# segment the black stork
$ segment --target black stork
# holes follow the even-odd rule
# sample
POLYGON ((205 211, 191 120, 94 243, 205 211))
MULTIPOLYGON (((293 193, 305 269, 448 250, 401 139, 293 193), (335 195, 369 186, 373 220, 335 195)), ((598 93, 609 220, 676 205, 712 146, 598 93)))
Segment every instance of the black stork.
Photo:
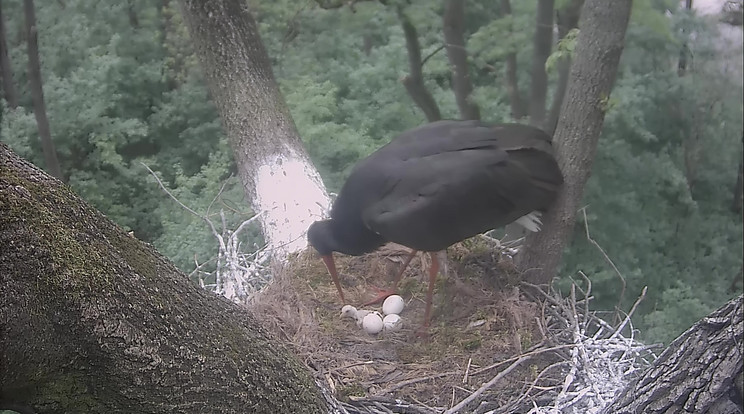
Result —
POLYGON ((435 253, 455 243, 484 232, 517 221, 532 232, 539 229, 539 213, 550 206, 563 182, 562 174, 554 158, 550 136, 540 129, 520 124, 488 124, 478 121, 459 121, 447 120, 434 122, 406 131, 356 165, 335 200, 328 220, 314 222, 308 229, 308 242, 319 252, 338 290, 342 302, 346 303, 332 256, 333 251, 355 256, 371 252, 388 242, 394 242, 412 249, 394 283, 393 292, 406 266, 418 251, 429 252, 432 258, 423 327, 428 329, 434 282, 440 267, 435 253))

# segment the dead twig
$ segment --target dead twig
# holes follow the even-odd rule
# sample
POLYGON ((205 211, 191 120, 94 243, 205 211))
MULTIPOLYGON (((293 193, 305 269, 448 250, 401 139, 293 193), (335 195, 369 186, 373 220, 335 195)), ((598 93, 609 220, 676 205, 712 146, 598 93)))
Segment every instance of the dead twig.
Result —
POLYGON ((588 241, 598 249, 604 258, 607 262, 612 268, 622 283, 622 287, 616 308, 619 309, 622 302, 624 298, 625 291, 627 286, 626 281, 624 277, 617 267, 604 250, 590 235, 589 231, 587 215, 586 214, 586 206, 581 209, 583 215, 585 228, 585 233, 588 241))
POLYGON ((529 356, 523 356, 514 362, 508 367, 482 386, 472 394, 450 409, 443 414, 453 414, 458 412, 483 393, 494 385, 519 366, 523 362, 529 359, 529 356))

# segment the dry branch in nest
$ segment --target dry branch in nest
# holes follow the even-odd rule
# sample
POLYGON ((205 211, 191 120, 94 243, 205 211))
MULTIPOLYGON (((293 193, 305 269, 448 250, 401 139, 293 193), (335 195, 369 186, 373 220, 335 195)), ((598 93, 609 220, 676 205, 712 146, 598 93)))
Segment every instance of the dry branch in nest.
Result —
MULTIPOLYGON (((518 397, 499 402, 480 400, 478 407, 472 412, 495 414, 520 412, 531 414, 588 414, 599 413, 632 378, 650 365, 656 357, 652 350, 662 345, 647 346, 635 340, 635 331, 632 326, 631 316, 645 295, 645 289, 632 308, 620 323, 614 327, 601 317, 603 313, 590 310, 589 305, 591 298, 591 281, 582 274, 586 286, 585 290, 573 283, 570 296, 564 299, 556 291, 544 295, 543 317, 540 322, 544 338, 540 347, 524 354, 510 365, 504 372, 513 366, 525 362, 539 354, 551 354, 556 360, 535 375, 532 382, 524 385, 523 391, 518 397)), ((445 413, 457 413, 462 407, 462 403, 445 413)), ((535 286, 528 286, 534 291, 538 291, 535 286)))
MULTIPOLYGON (((495 249, 491 240, 480 239, 482 244, 458 244, 449 250, 450 264, 448 273, 438 286, 435 298, 435 324, 428 341, 418 343, 409 335, 419 322, 424 300, 416 289, 423 285, 421 265, 414 263, 406 278, 412 286, 404 315, 410 325, 401 332, 372 337, 360 332, 353 322, 338 317, 340 309, 335 289, 320 261, 308 254, 300 254, 253 304, 253 308, 284 339, 293 343, 326 392, 329 403, 337 413, 516 413, 596 413, 637 373, 654 359, 651 349, 635 340, 631 319, 635 307, 620 319, 612 312, 597 312, 590 309, 591 285, 588 279, 575 285, 567 298, 552 291, 528 302, 505 273, 512 270, 509 249, 495 249)), ((364 300, 369 285, 385 286, 385 275, 394 274, 407 250, 390 245, 376 253, 362 257, 339 257, 347 297, 353 302, 364 300)))
POLYGON ((260 217, 260 213, 255 215, 239 224, 235 230, 231 230, 227 223, 224 208, 219 211, 221 232, 212 220, 210 211, 224 191, 227 181, 221 186, 220 190, 208 207, 204 214, 200 214, 183 203, 169 191, 154 171, 145 164, 141 163, 153 176, 162 190, 182 208, 186 211, 205 222, 216 242, 218 249, 217 256, 200 264, 195 256, 195 269, 189 274, 190 278, 197 277, 201 287, 211 291, 236 303, 246 304, 253 296, 267 285, 271 279, 271 271, 268 265, 271 254, 266 248, 254 248, 251 253, 245 253, 245 249, 240 240, 241 233, 260 217))

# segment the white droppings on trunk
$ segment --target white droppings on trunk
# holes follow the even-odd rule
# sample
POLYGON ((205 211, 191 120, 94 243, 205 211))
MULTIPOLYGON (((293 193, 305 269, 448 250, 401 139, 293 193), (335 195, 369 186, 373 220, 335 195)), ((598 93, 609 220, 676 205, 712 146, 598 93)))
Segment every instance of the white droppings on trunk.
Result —
POLYGON ((260 219, 265 239, 275 258, 281 260, 289 254, 304 249, 307 245, 306 230, 313 221, 324 218, 329 208, 330 200, 318 173, 306 158, 298 155, 295 151, 289 150, 289 156, 277 154, 265 160, 259 168, 255 177, 256 198, 252 204, 257 212, 262 212, 260 219))

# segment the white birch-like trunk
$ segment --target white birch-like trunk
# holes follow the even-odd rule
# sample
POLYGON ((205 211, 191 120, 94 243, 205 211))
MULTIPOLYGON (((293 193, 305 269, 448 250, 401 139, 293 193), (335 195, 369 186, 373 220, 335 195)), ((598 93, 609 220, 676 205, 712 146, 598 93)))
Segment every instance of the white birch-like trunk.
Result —
POLYGON ((252 204, 259 213, 265 239, 271 251, 280 257, 285 257, 289 254, 304 249, 307 245, 305 234, 311 222, 322 218, 329 207, 329 199, 322 182, 320 175, 304 154, 298 153, 290 147, 286 152, 267 157, 258 168, 258 172, 254 178, 255 194, 252 204))
POLYGON ((202 64, 212 98, 216 105, 235 155, 239 175, 250 203, 259 220, 274 263, 281 263, 291 253, 299 251, 307 246, 305 232, 312 222, 321 218, 328 209, 330 201, 319 175, 306 153, 273 75, 270 61, 261 41, 256 25, 245 2, 222 0, 209 1, 185 0, 182 4, 186 22, 197 54, 202 64))

